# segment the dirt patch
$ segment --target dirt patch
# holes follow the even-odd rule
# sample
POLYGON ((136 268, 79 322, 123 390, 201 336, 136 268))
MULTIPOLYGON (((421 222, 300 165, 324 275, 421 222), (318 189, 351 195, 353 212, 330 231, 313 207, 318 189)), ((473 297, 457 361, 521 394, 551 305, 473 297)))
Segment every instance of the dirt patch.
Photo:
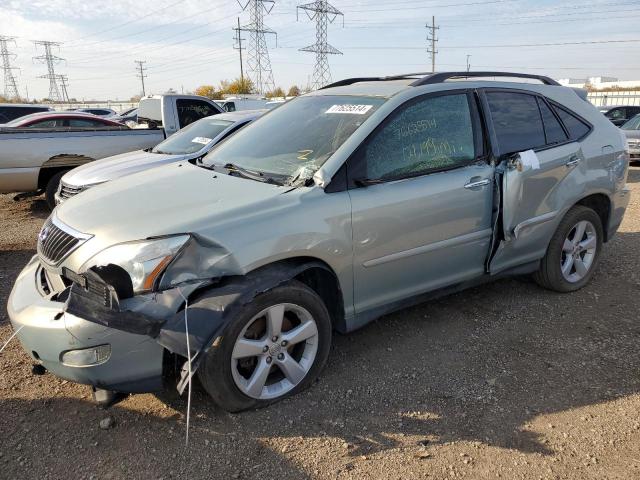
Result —
MULTIPOLYGON (((630 171, 631 203, 619 235, 607 245, 595 280, 580 292, 564 295, 544 291, 525 277, 501 281, 390 315, 350 335, 336 336, 327 368, 312 389, 264 410, 232 415, 216 410, 199 387, 194 392, 189 449, 184 449, 185 402, 174 393, 132 396, 107 412, 94 407, 88 387, 62 381, 50 375, 32 376, 30 360, 16 341, 0 357, 0 437, 0 470, 5 478, 58 478, 72 476, 79 478, 323 478, 524 478, 623 479, 640 478, 640 326, 638 315, 640 308, 640 168, 630 171)), ((47 213, 37 199, 14 203, 9 196, 0 196, 0 301, 4 306, 14 279, 34 251, 36 234, 47 213)), ((0 313, 0 338, 7 339, 11 332, 4 309, 0 313)))

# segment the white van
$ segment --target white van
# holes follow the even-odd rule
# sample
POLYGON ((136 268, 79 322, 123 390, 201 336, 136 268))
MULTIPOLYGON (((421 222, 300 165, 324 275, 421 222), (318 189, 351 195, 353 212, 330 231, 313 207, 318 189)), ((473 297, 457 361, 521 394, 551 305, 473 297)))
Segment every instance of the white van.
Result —
POLYGON ((251 110, 262 109, 266 108, 268 100, 259 98, 251 98, 231 97, 217 103, 227 112, 231 112, 245 110, 251 110))

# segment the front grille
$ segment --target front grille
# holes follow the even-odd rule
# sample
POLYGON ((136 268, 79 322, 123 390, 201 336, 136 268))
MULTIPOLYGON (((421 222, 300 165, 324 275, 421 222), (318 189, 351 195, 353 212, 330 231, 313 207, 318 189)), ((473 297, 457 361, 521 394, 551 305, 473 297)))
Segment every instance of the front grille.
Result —
POLYGON ((81 186, 74 186, 66 184, 62 181, 60 184, 60 190, 59 194, 60 198, 65 200, 74 196, 83 191, 87 187, 81 186))
POLYGON ((63 227, 58 225, 49 217, 43 226, 38 236, 37 249, 40 258, 45 262, 51 265, 57 265, 77 247, 90 237, 67 227, 63 227))

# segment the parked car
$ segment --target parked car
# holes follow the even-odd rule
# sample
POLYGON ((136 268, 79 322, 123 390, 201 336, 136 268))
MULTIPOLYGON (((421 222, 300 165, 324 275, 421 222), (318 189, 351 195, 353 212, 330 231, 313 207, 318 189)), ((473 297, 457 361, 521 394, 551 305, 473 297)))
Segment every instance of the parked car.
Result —
POLYGON ((26 115, 34 113, 53 111, 52 108, 44 105, 26 104, 0 104, 0 124, 6 123, 26 115))
POLYGON ((55 201, 59 204, 71 197, 94 186, 137 172, 176 162, 200 159, 218 143, 231 135, 261 115, 262 110, 225 113, 201 119, 189 125, 151 149, 134 151, 98 160, 71 170, 62 177, 55 201))
MULTIPOLYGON (((108 126, 100 125, 81 125, 62 130, 58 128, 0 128, 0 193, 25 192, 36 194, 45 193, 47 202, 52 209, 55 205, 54 197, 60 178, 70 169, 91 161, 126 152, 153 147, 179 129, 201 118, 222 112, 221 108, 211 101, 203 97, 183 95, 163 95, 144 98, 139 105, 138 126, 132 129, 117 123, 108 126)), ((98 124, 99 118, 85 113, 98 124)), ((67 112, 59 115, 72 115, 67 112)))
POLYGON ((97 117, 93 114, 70 112, 42 112, 24 116, 2 125, 0 127, 25 128, 58 129, 81 128, 121 127, 121 124, 108 119, 97 117))
POLYGON ((333 329, 347 333, 382 315, 431 298, 508 275, 532 273, 540 285, 557 292, 573 292, 590 282, 604 245, 617 231, 630 198, 626 183, 628 160, 623 134, 578 94, 546 77, 500 72, 456 72, 344 80, 283 104, 217 146, 199 163, 181 162, 130 175, 89 190, 57 207, 38 235, 38 251, 18 277, 8 301, 9 317, 26 352, 57 376, 110 391, 135 392, 162 389, 163 360, 168 352, 185 361, 178 390, 182 390, 191 372, 197 372, 206 391, 226 410, 235 411, 264 406, 309 387, 328 360, 333 329), (474 77, 538 79, 542 84, 483 80, 474 77))
POLYGON ((630 155, 630 162, 640 162, 640 114, 637 114, 620 127, 626 137, 630 155))
POLYGON ((71 111, 83 113, 88 113, 97 116, 101 116, 108 117, 117 115, 116 111, 110 108, 94 108, 71 108, 66 111, 71 111))
POLYGON ((626 121, 640 112, 640 106, 630 106, 603 106, 599 107, 600 112, 604 114, 614 125, 619 126, 623 125, 626 121))
POLYGON ((138 108, 128 109, 118 114, 108 118, 113 121, 115 121, 123 124, 127 124, 131 122, 137 123, 137 116, 138 108))
POLYGON ((266 108, 267 100, 259 98, 232 97, 222 101, 218 101, 218 104, 222 107, 224 111, 231 112, 245 110, 249 110, 262 109, 266 108))

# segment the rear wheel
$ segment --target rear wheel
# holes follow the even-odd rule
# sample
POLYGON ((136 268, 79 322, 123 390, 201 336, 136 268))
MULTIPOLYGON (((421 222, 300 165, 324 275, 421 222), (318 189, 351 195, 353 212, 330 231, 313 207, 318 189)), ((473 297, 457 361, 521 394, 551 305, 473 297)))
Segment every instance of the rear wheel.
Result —
POLYGON ((52 211, 56 207, 55 198, 55 193, 57 192, 59 184, 61 179, 68 171, 68 170, 56 174, 50 178, 46 185, 45 192, 45 199, 48 206, 52 211))
POLYGON ((296 393, 308 387, 322 370, 328 356, 331 340, 331 321, 325 305, 316 293, 300 282, 293 281, 286 285, 275 288, 260 295, 231 321, 223 334, 221 343, 209 351, 198 373, 204 387, 218 405, 228 411, 234 412, 262 407, 296 393))
POLYGON ((541 286, 559 292, 568 292, 580 289, 589 282, 594 273, 602 247, 603 237, 603 229, 600 218, 593 210, 583 206, 574 206, 565 216, 551 240, 545 256, 542 260, 540 270, 533 276, 541 286))

